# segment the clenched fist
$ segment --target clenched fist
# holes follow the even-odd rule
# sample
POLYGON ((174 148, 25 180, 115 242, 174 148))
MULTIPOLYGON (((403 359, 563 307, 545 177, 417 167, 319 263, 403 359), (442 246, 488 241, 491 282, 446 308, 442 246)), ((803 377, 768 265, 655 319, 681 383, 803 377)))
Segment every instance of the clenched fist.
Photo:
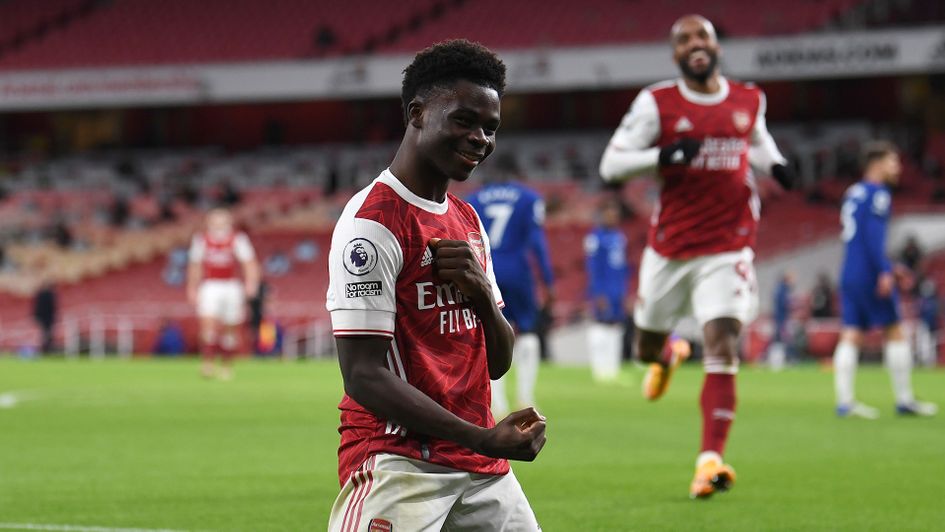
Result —
POLYGON ((545 442, 546 418, 530 407, 511 414, 483 433, 483 437, 473 449, 481 454, 497 458, 504 458, 516 460, 533 461, 544 446, 545 442))
POLYGON ((462 293, 474 302, 481 302, 487 297, 491 299, 491 291, 489 282, 478 258, 469 243, 465 241, 433 238, 429 244, 434 256, 434 261, 433 265, 435 274, 444 281, 452 282, 462 293))

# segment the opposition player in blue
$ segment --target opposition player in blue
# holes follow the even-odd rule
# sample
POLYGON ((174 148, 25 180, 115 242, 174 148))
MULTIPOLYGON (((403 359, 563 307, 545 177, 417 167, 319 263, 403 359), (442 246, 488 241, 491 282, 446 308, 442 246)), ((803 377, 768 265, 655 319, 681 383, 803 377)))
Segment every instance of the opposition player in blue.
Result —
POLYGON ((621 215, 619 203, 612 199, 606 199, 602 205, 599 223, 584 239, 588 280, 588 296, 593 321, 588 330, 589 359, 593 378, 599 382, 615 381, 618 377, 622 352, 622 342, 626 316, 626 302, 630 273, 630 267, 627 260, 627 239, 619 227, 621 215))
POLYGON ((863 332, 874 327, 882 327, 885 334, 884 359, 891 378, 897 414, 929 416, 937 412, 936 404, 916 401, 911 386, 913 355, 900 325, 894 268, 886 254, 886 237, 891 205, 890 185, 897 183, 902 168, 897 148, 889 142, 876 141, 866 145, 863 155, 864 177, 846 191, 841 211, 842 239, 845 243, 845 255, 840 276, 840 288, 843 330, 834 354, 835 386, 838 416, 874 419, 880 415, 878 410, 855 400, 854 381, 863 332))
MULTIPOLYGON (((490 239, 495 277, 505 303, 503 314, 516 330, 513 358, 516 367, 517 385, 517 401, 519 405, 533 405, 540 357, 540 344, 536 331, 540 308, 537 297, 534 270, 536 265, 544 288, 545 305, 553 301, 553 276, 544 229, 545 205, 539 194, 517 181, 518 173, 514 160, 507 160, 497 172, 498 179, 487 184, 469 197, 468 201, 478 213, 490 239)), ((492 409, 495 414, 503 415, 509 411, 503 378, 492 382, 492 409)))

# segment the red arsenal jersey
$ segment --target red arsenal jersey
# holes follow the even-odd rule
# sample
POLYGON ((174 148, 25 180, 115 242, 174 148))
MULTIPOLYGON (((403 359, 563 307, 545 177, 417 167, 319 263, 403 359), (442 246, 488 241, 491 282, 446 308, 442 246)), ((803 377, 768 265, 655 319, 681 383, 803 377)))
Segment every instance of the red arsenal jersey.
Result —
POLYGON ((760 90, 753 85, 727 81, 728 93, 721 98, 698 100, 701 95, 685 94, 681 83, 668 83, 649 88, 659 112, 660 132, 656 145, 661 148, 684 137, 702 140, 701 150, 688 167, 667 166, 661 169, 662 185, 659 207, 654 215, 647 243, 661 255, 676 259, 682 259, 737 250, 754 245, 759 205, 748 160, 751 137, 762 99, 760 90))
MULTIPOLYGON (((501 306, 501 296, 495 283, 488 239, 473 208, 449 193, 443 204, 417 197, 387 170, 349 201, 335 227, 329 257, 330 280, 327 301, 335 336, 377 335, 392 338, 386 364, 392 372, 465 421, 487 428, 495 426, 490 410, 491 392, 483 327, 461 292, 451 283, 445 283, 434 276, 429 241, 433 238, 465 240, 471 244, 492 284, 495 301, 501 306)), ((504 474, 510 469, 507 461, 483 456, 452 442, 415 434, 389 420, 379 418, 345 394, 339 406, 341 413, 339 460, 339 479, 342 484, 371 454, 390 453, 475 473, 504 474)))
POLYGON ((255 254, 248 237, 244 233, 236 232, 220 237, 215 237, 207 232, 203 232, 194 236, 189 253, 189 261, 201 263, 203 272, 202 280, 230 280, 239 278, 240 263, 254 259, 255 254))

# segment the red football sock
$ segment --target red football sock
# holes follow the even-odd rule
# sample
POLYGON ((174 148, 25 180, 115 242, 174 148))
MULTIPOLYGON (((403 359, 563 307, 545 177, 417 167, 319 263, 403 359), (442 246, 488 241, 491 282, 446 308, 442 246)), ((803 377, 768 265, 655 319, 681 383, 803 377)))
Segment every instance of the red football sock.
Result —
POLYGON ((217 345, 214 343, 204 343, 201 347, 201 357, 204 362, 214 362, 217 351, 217 345))
POLYGON ((702 451, 714 451, 722 455, 727 439, 730 427, 734 419, 736 402, 735 375, 730 374, 708 373, 706 375, 700 401, 703 416, 702 451))

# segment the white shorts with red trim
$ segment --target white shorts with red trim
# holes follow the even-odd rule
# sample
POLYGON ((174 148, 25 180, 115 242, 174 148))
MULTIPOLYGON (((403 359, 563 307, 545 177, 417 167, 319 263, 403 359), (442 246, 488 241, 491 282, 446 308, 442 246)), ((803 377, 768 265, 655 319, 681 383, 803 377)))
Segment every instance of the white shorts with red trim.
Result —
POLYGON ((753 263, 754 253, 750 248, 683 260, 674 260, 660 255, 650 247, 645 247, 640 267, 638 296, 634 312, 635 325, 641 329, 654 332, 671 332, 682 318, 694 317, 701 326, 716 318, 735 318, 745 325, 754 320, 758 311, 758 288, 753 263))
POLYGON ((212 279, 201 282, 197 296, 197 315, 201 318, 213 318, 225 325, 238 325, 244 321, 244 309, 246 301, 243 284, 238 279, 226 280, 217 280, 212 279))
POLYGON ((369 458, 345 483, 333 506, 328 528, 330 532, 460 531, 465 530, 532 532, 541 529, 519 483, 511 471, 505 475, 488 475, 471 473, 391 454, 378 454, 369 458))

